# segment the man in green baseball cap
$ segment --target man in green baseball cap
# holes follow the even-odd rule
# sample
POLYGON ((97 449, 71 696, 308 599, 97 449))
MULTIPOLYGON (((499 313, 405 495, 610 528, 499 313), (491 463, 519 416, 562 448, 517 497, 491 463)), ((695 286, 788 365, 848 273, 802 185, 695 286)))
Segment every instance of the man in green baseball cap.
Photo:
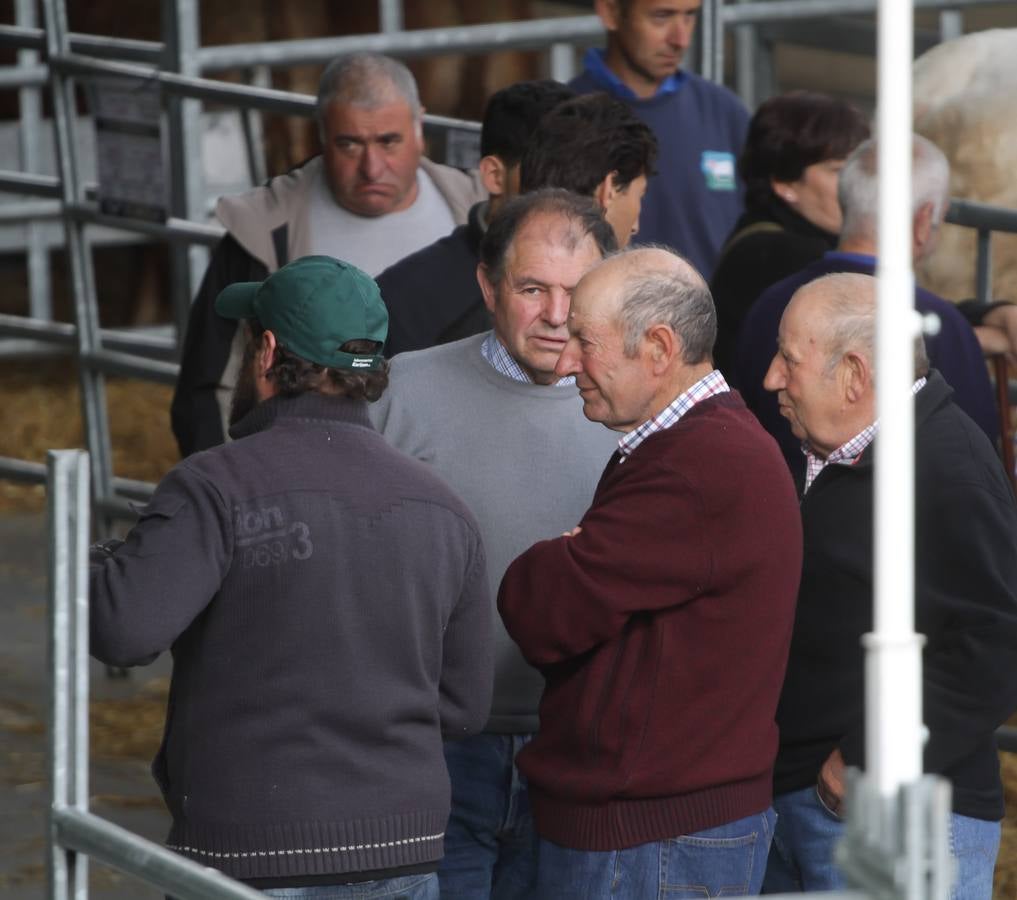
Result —
POLYGON ((357 268, 326 256, 309 256, 284 266, 261 283, 232 284, 216 297, 219 314, 246 322, 246 347, 233 408, 232 441, 189 455, 166 475, 125 541, 97 544, 90 557, 91 653, 112 666, 142 665, 173 649, 173 677, 166 735, 153 768, 173 820, 166 845, 190 859, 218 869, 272 896, 379 896, 434 900, 439 892, 436 873, 451 801, 442 741, 480 731, 489 713, 493 675, 493 613, 480 530, 471 512, 436 473, 389 445, 371 424, 367 408, 388 386, 387 365, 380 356, 388 319, 375 282, 357 268))
POLYGON ((245 417, 257 403, 279 393, 290 397, 309 389, 375 401, 387 386, 387 366, 381 352, 387 333, 388 315, 375 280, 354 266, 327 256, 306 256, 285 265, 262 282, 240 282, 227 286, 216 298, 215 311, 225 318, 248 320, 250 332, 231 405, 229 423, 231 427, 245 417))

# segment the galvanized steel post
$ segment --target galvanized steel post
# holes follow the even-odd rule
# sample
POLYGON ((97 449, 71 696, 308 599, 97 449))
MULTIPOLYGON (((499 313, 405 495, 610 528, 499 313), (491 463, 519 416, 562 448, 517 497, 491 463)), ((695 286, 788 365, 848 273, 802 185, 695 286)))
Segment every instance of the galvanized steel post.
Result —
MULTIPOLYGON (((48 320, 52 319, 52 304, 49 260, 43 229, 38 222, 29 221, 26 228, 30 313, 33 318, 48 320)), ((29 173, 40 173, 41 154, 42 100, 40 86, 29 85, 19 88, 19 101, 20 115, 18 135, 22 170, 29 173)), ((36 27, 36 6, 33 0, 16 0, 16 21, 19 26, 36 27)), ((39 64, 38 50, 19 50, 18 55, 18 69, 31 70, 39 64)))
POLYGON ((88 810, 88 597, 87 564, 89 536, 89 506, 88 453, 79 450, 51 451, 48 455, 48 517, 50 538, 48 663, 51 677, 49 728, 49 760, 51 793, 47 864, 49 898, 86 900, 88 887, 87 857, 59 845, 56 818, 63 809, 88 810))
MULTIPOLYGON (((75 316, 77 329, 83 422, 89 453, 92 486, 96 498, 107 498, 112 492, 112 455, 103 375, 84 363, 85 358, 101 349, 97 301, 91 250, 86 238, 84 225, 68 212, 82 197, 77 161, 78 142, 75 132, 75 100, 73 80, 54 68, 51 72, 53 112, 60 186, 68 253, 70 259, 75 316)), ((48 57, 52 59, 70 51, 64 0, 43 0, 46 25, 45 33, 48 57)), ((111 521, 104 516, 100 527, 106 532, 111 525, 111 521)))
MULTIPOLYGON (((170 157, 170 214, 183 219, 204 222, 206 215, 202 160, 201 129, 202 103, 196 99, 171 96, 167 99, 170 157)), ((165 53, 162 68, 186 76, 197 76, 199 72, 197 59, 200 47, 199 10, 196 0, 162 0, 162 18, 165 53)), ((200 245, 174 245, 171 250, 173 318, 177 328, 178 347, 182 347, 193 296, 208 263, 208 252, 200 245)))

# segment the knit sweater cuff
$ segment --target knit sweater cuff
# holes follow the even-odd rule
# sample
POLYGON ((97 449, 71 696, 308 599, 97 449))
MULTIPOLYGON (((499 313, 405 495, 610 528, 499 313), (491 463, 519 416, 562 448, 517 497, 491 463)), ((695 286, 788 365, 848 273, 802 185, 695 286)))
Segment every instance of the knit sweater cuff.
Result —
POLYGON ((200 863, 217 868, 238 879, 355 872, 396 868, 441 859, 443 849, 444 829, 448 814, 447 809, 400 814, 376 820, 350 820, 338 822, 287 822, 257 825, 174 823, 167 844, 169 848, 200 863))

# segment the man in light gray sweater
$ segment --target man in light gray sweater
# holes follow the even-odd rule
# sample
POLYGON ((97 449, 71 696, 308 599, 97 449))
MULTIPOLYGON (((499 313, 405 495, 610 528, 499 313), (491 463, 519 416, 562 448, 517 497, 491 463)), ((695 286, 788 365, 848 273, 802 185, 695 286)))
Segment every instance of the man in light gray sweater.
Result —
MULTIPOLYGON (((534 543, 572 528, 587 508, 600 474, 616 445, 615 437, 585 419, 574 378, 558 379, 553 370, 568 335, 566 324, 572 289, 584 273, 616 246, 613 232, 592 200, 551 188, 525 195, 508 203, 493 220, 481 244, 478 278, 495 326, 492 331, 449 344, 396 356, 391 362, 390 389, 370 410, 375 425, 393 445, 432 466, 462 497, 478 521, 486 551, 492 596, 510 562, 534 543)), ((453 789, 452 809, 439 876, 443 898, 530 897, 535 867, 535 841, 525 781, 514 766, 515 754, 535 732, 543 678, 527 664, 496 618, 494 701, 484 733, 445 747, 453 789)))

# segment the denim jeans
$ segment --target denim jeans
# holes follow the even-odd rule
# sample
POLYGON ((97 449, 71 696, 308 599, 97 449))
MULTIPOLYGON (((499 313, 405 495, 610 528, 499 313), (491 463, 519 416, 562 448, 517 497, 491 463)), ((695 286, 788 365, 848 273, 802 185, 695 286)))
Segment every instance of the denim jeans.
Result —
POLYGON ((444 840, 445 855, 438 869, 442 900, 478 900, 482 898, 512 900, 532 897, 536 856, 536 838, 532 822, 526 781, 514 765, 515 756, 533 735, 508 735, 486 733, 445 744, 445 756, 452 787, 451 813, 444 840))
MULTIPOLYGON (((833 861, 834 847, 842 832, 843 823, 822 804, 814 786, 774 797, 778 819, 763 887, 763 893, 785 893, 803 891, 840 890, 846 888, 846 881, 833 861)), ((952 900, 991 900, 994 865, 1000 841, 1001 824, 953 814, 950 818, 950 843, 957 870, 951 895, 952 900)))
POLYGON ((265 895, 290 900, 439 900, 439 887, 436 873, 427 873, 352 884, 320 885, 301 887, 280 888, 264 890, 265 895))
POLYGON ((773 809, 731 823, 692 834, 617 851, 598 852, 567 849, 543 839, 539 841, 537 889, 533 896, 539 900, 667 900, 759 894, 775 819, 773 809))

